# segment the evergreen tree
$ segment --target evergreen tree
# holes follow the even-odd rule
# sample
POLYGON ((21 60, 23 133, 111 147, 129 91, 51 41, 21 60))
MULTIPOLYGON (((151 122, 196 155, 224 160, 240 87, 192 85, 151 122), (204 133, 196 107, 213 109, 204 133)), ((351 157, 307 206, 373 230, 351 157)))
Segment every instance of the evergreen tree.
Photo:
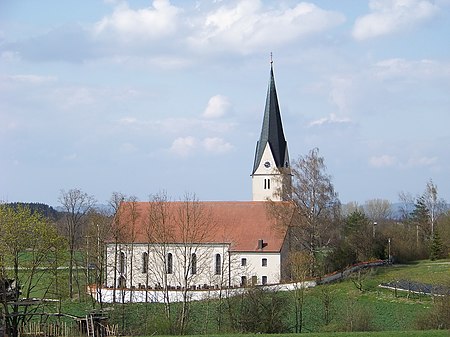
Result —
POLYGON ((439 259, 444 258, 444 247, 438 231, 436 230, 435 229, 432 239, 430 249, 430 260, 434 261, 435 260, 439 259))

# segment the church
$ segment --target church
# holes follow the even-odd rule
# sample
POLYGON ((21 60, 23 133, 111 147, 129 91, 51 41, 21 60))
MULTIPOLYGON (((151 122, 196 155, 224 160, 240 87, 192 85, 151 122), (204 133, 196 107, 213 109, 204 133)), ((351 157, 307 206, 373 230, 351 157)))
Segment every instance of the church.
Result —
POLYGON ((106 247, 106 284, 108 288, 159 290, 210 289, 237 288, 252 285, 262 285, 277 284, 286 279, 286 269, 289 246, 286 227, 277 225, 277 220, 269 213, 268 200, 283 202, 290 187, 291 177, 287 144, 284 134, 276 89, 272 62, 260 137, 257 143, 251 176, 253 201, 229 201, 214 202, 191 200, 176 201, 154 200, 147 202, 123 202, 115 216, 114 223, 116 233, 106 247))

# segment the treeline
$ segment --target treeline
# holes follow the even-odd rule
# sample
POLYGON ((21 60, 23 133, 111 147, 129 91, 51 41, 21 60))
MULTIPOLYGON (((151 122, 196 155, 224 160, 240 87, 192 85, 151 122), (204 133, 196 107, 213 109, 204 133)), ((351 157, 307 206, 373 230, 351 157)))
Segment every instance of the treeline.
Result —
POLYGON ((45 217, 50 219, 53 220, 57 220, 61 217, 61 213, 59 212, 51 206, 48 205, 43 203, 39 203, 33 202, 35 203, 17 202, 13 202, 11 203, 6 203, 5 205, 13 208, 17 210, 20 207, 25 208, 29 208, 33 214, 34 213, 37 212, 45 217))

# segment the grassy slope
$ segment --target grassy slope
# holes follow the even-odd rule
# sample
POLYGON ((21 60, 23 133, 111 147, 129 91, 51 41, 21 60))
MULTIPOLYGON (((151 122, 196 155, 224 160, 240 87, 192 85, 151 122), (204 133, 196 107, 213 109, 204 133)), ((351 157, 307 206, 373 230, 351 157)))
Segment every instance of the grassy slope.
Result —
MULTIPOLYGON (((393 291, 379 288, 378 285, 383 282, 399 280, 408 280, 425 283, 438 284, 449 284, 450 280, 450 260, 442 260, 437 262, 421 261, 413 264, 392 266, 378 268, 363 276, 363 292, 358 291, 351 280, 346 280, 340 283, 330 285, 336 296, 335 308, 342 310, 349 306, 348 302, 355 302, 359 303, 373 314, 373 324, 375 329, 380 330, 407 330, 413 328, 415 317, 419 314, 424 312, 432 305, 430 297, 425 295, 409 294, 406 292, 397 292, 397 297, 393 291)), ((320 296, 320 287, 313 289, 311 295, 320 296)))
MULTIPOLYGON (((208 335, 208 337, 241 337, 245 336, 270 337, 301 337, 305 336, 312 337, 342 337, 346 336, 355 337, 418 337, 446 337, 450 336, 450 332, 442 330, 438 331, 435 330, 431 331, 394 331, 372 332, 356 332, 348 333, 350 332, 328 333, 318 333, 298 334, 245 334, 247 335, 239 334, 215 335, 208 335)), ((187 337, 204 337, 204 335, 191 335, 187 337)))
MULTIPOLYGON (((331 331, 335 330, 345 316, 351 316, 353 312, 363 308, 369 311, 373 318, 372 325, 374 330, 403 331, 414 329, 414 320, 417 315, 425 312, 432 304, 430 297, 398 292, 396 297, 393 291, 378 288, 379 283, 400 280, 409 280, 419 282, 437 284, 450 284, 450 260, 442 260, 437 262, 423 261, 406 265, 397 265, 386 267, 382 267, 372 271, 363 277, 363 292, 358 291, 352 281, 348 280, 327 286, 332 294, 332 310, 331 314, 332 320, 330 326, 324 328, 323 317, 323 306, 321 300, 323 286, 318 287, 307 290, 305 299, 304 322, 304 332, 331 331)), ((126 324, 137 334, 144 321, 146 324, 157 323, 153 320, 148 321, 150 316, 155 317, 160 311, 154 305, 127 305, 124 311, 129 313, 126 324)), ((62 311, 82 316, 93 307, 89 300, 85 303, 78 303, 78 301, 64 301, 62 311)), ((193 302, 192 309, 194 326, 199 322, 204 322, 204 303, 197 303, 193 302), (196 312, 202 317, 197 317, 196 312)), ((380 336, 397 336, 418 335, 417 334, 382 334, 380 336)), ((211 324, 209 331, 213 333, 218 330, 211 324)), ((214 304, 210 302, 211 312, 216 310, 214 304)), ((60 276, 66 277, 66 271, 61 271, 60 276)), ((325 336, 343 336, 338 334, 329 334, 325 336)), ((114 311, 122 310, 118 306, 114 311)), ((282 296, 292 296, 286 293, 282 296)), ((156 328, 152 331, 162 331, 156 328)), ((191 331, 196 334, 201 331, 191 331)), ((291 324, 294 319, 290 317, 291 324)), ((431 331, 429 336, 434 336, 431 331)), ((443 336, 441 333, 435 336, 443 336)), ((427 334, 420 334, 427 337, 427 334)))

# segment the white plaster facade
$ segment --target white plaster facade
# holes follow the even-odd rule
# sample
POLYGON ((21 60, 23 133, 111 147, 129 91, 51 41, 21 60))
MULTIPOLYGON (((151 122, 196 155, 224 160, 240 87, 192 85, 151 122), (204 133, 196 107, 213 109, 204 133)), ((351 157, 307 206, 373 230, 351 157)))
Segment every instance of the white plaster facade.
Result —
POLYGON ((166 284, 169 289, 181 289, 185 287, 193 289, 236 287, 247 285, 256 285, 275 284, 280 282, 281 274, 281 252, 239 252, 231 251, 229 243, 217 244, 187 245, 173 244, 158 245, 153 244, 136 243, 132 244, 107 244, 107 250, 106 287, 151 289, 164 288, 166 284), (192 254, 196 255, 196 261, 193 270, 192 254))

